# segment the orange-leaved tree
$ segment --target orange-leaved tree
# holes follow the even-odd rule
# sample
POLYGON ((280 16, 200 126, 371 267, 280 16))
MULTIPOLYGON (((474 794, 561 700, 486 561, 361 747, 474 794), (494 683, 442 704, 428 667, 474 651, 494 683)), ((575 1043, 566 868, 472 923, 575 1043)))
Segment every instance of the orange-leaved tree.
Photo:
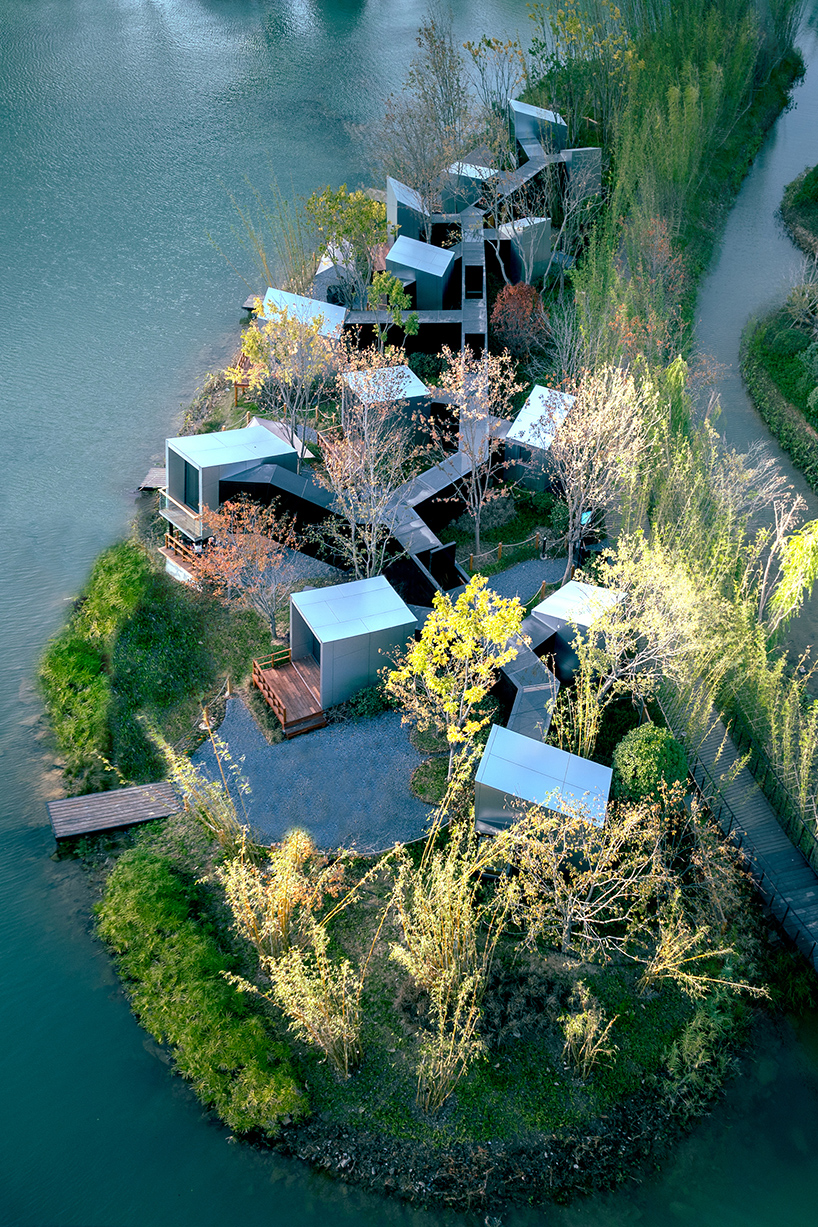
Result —
POLYGON ((193 563, 194 578, 199 584, 227 603, 243 605, 254 609, 269 623, 272 636, 276 636, 276 613, 291 590, 296 577, 291 551, 297 548, 298 542, 292 522, 278 516, 272 507, 265 507, 244 496, 223 504, 219 511, 205 510, 203 517, 204 525, 211 534, 193 563))

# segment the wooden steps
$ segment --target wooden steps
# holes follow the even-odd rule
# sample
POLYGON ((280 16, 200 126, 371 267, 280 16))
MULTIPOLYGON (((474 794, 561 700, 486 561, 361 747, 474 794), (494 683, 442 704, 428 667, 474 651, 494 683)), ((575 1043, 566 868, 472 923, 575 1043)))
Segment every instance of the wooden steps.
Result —
POLYGON ((280 721, 286 739, 327 726, 326 717, 320 702, 320 667, 311 655, 292 662, 288 649, 279 649, 269 659, 254 661, 252 680, 280 721))

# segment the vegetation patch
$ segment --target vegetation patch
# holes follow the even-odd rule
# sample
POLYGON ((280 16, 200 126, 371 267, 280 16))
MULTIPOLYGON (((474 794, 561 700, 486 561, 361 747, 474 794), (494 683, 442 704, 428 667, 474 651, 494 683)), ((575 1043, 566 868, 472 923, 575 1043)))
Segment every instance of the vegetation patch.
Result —
POLYGON ((781 206, 781 213, 786 227, 794 242, 810 255, 818 255, 818 165, 804 171, 785 188, 781 206))
MULTIPOLYGON (((755 406, 772 433, 800 470, 814 490, 818 491, 818 430, 800 406, 789 399, 779 383, 779 379, 805 406, 806 402, 803 367, 796 359, 807 350, 810 341, 798 337, 792 342, 778 343, 778 350, 774 349, 775 338, 781 335, 780 318, 778 324, 773 324, 772 342, 764 322, 752 322, 745 331, 741 354, 741 371, 746 386, 755 406), (780 352, 789 345, 799 345, 795 353, 780 352)), ((814 420, 814 410, 809 416, 814 420)))
POLYGON ((436 805, 441 802, 446 792, 448 764, 448 755, 441 755, 427 759, 414 769, 410 781, 412 792, 421 800, 429 804, 436 805))
POLYGON ((166 857, 138 847, 123 853, 108 881, 103 900, 97 907, 100 934, 113 950, 139 1021, 158 1042, 170 1044, 177 1070, 191 1082, 199 1098, 235 1130, 275 1136, 283 1123, 304 1116, 308 1100, 294 1078, 286 1046, 275 1039, 252 1002, 224 979, 223 972, 236 970, 237 960, 226 953, 215 938, 204 891, 166 857))
POLYGON ((164 777, 164 766, 148 736, 143 719, 157 726, 172 743, 188 737, 199 722, 201 709, 223 685, 226 677, 239 682, 249 671, 253 657, 266 652, 270 633, 253 610, 229 608, 160 572, 142 545, 130 540, 107 549, 97 560, 85 589, 66 627, 48 645, 41 661, 39 675, 52 728, 65 763, 66 785, 80 793, 116 788, 123 783, 143 783, 164 777))

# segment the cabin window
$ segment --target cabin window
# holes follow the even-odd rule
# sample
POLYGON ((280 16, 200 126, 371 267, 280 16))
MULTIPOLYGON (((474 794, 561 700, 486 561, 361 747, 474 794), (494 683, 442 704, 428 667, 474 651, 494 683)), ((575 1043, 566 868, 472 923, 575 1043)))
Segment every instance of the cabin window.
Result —
POLYGON ((193 465, 184 460, 184 502, 187 507, 198 513, 199 509, 199 470, 193 465))

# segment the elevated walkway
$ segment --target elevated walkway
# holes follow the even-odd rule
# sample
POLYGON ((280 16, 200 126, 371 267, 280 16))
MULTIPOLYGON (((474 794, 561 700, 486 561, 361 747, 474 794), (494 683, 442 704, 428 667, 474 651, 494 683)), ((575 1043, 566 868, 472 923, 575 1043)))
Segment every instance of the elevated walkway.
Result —
MULTIPOLYGON (((743 853, 749 872, 772 914, 814 969, 818 972, 818 875, 784 830, 777 814, 746 765, 723 723, 713 710, 710 730, 698 748, 687 747, 691 775, 700 793, 723 830, 743 853)), ((685 745, 683 716, 665 696, 661 704, 668 724, 678 739, 685 745)))

